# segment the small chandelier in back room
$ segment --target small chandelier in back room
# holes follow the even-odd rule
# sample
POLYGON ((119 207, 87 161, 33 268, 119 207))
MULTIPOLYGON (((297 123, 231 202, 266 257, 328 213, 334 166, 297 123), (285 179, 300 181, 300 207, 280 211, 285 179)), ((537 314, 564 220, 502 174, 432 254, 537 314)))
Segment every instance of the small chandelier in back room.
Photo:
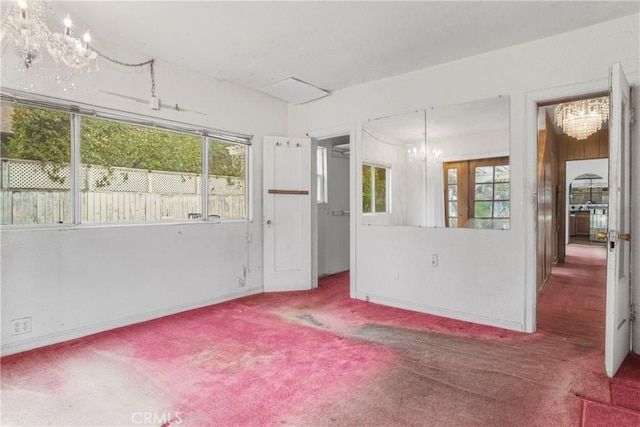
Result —
POLYGON ((554 119, 557 125, 561 127, 566 134, 579 140, 584 140, 601 129, 603 125, 609 118, 609 99, 606 95, 605 97, 594 98, 563 103, 556 106, 554 113, 554 119))
POLYGON ((49 29, 46 22, 46 6, 39 0, 19 0, 8 6, 0 24, 0 42, 14 48, 15 52, 21 59, 21 67, 28 69, 41 60, 45 49, 57 63, 61 63, 75 70, 85 68, 97 57, 97 53, 90 46, 91 37, 89 31, 85 32, 82 39, 74 36, 71 29, 72 21, 68 14, 61 24, 65 25, 62 32, 54 32, 49 29))

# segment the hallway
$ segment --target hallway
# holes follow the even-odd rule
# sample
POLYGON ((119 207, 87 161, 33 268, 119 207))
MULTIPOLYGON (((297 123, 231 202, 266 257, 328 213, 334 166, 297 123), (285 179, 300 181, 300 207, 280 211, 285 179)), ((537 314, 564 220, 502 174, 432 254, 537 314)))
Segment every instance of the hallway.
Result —
POLYGON ((538 305, 538 327, 540 333, 561 337, 567 341, 588 346, 591 350, 590 362, 587 371, 599 380, 592 384, 592 390, 575 393, 583 399, 582 425, 590 426, 614 425, 619 426, 640 424, 640 357, 630 354, 615 378, 607 380, 610 384, 609 389, 596 384, 606 377, 603 373, 605 330, 606 262, 606 247, 593 245, 581 245, 571 244, 566 247, 566 263, 554 266, 551 278, 539 296, 538 305), (600 389, 602 393, 593 393, 600 389))

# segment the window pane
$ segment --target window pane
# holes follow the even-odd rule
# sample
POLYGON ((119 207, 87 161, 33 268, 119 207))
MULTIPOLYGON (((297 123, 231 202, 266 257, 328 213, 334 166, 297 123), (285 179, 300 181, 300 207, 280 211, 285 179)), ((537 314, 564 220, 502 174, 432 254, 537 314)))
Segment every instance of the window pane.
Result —
POLYGON ((364 213, 368 213, 372 212, 372 202, 371 204, 372 188, 371 178, 372 170, 371 172, 372 167, 368 165, 362 165, 362 204, 364 213))
POLYGON ((493 198, 493 184, 477 184, 475 187, 475 200, 492 200, 493 198))
POLYGON ((508 201, 497 201, 495 202, 494 203, 494 217, 508 218, 510 215, 510 202, 508 201))
POLYGON ((475 213, 475 217, 478 218, 491 218, 492 216, 492 202, 475 202, 475 208, 474 206, 475 213))
POLYGON ((455 168, 451 168, 453 169, 448 169, 447 173, 448 179, 448 183, 451 184, 457 184, 457 169, 455 168))
POLYGON ((475 167, 475 183, 488 183, 493 181, 493 166, 484 166, 480 167, 475 167))
POLYGON ((449 185, 448 188, 448 200, 454 201, 457 200, 457 185, 449 185))
POLYGON ((488 229, 492 228, 493 220, 489 219, 474 219, 473 221, 469 221, 467 225, 469 228, 469 224, 472 228, 479 229, 488 229))
POLYGON ((493 220, 492 221, 492 229, 507 230, 510 228, 510 224, 509 219, 495 219, 493 220))
POLYGON ((450 202, 448 203, 449 211, 449 216, 452 217, 456 217, 458 216, 457 207, 457 202, 450 202))
POLYGON ((230 143, 209 138, 209 151, 208 172, 209 176, 208 213, 209 219, 239 219, 246 218, 246 164, 247 146, 230 143))
POLYGON ((509 198, 510 184, 506 183, 501 183, 503 184, 496 184, 495 187, 495 195, 494 199, 499 200, 508 200, 509 198))
POLYGON ((495 169, 495 181, 498 182, 509 182, 510 180, 510 172, 509 165, 502 165, 500 166, 496 166, 495 169))
POLYGON ((452 228, 457 228, 458 226, 458 218, 449 218, 449 227, 452 228))
POLYGON ((317 149, 317 163, 316 167, 317 183, 317 203, 328 203, 328 198, 326 191, 327 186, 326 183, 327 151, 326 147, 319 146, 317 149))
POLYGON ((80 181, 82 222, 93 223, 153 221, 185 219, 201 216, 202 141, 201 137, 91 117, 82 116, 80 129, 81 161, 80 181))
POLYGON ((71 200, 70 187, 71 183, 70 160, 70 114, 49 110, 12 105, 8 103, 1 103, 1 125, 0 130, 3 161, 0 162, 0 176, 2 181, 0 219, 0 224, 50 224, 71 222, 71 200))
POLYGON ((387 170, 384 168, 375 167, 375 212, 387 212, 387 208, 386 204, 387 198, 387 183, 386 185, 387 177, 387 170))

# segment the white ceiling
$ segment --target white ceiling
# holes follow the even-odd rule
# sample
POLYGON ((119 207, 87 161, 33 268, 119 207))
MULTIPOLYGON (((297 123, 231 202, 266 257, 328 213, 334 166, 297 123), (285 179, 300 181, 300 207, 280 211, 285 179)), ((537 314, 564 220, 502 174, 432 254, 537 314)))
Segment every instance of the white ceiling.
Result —
POLYGON ((638 12, 640 2, 588 1, 515 1, 497 2, 475 1, 401 1, 379 2, 365 1, 347 2, 311 1, 294 2, 194 1, 59 1, 49 5, 61 19, 68 11, 79 24, 77 32, 83 32, 86 25, 91 29, 94 45, 110 56, 127 60, 143 60, 151 57, 178 64, 211 77, 258 90, 287 78, 292 77, 329 91, 408 72, 497 49, 569 31, 638 12), (141 56, 122 58, 118 45, 141 56))

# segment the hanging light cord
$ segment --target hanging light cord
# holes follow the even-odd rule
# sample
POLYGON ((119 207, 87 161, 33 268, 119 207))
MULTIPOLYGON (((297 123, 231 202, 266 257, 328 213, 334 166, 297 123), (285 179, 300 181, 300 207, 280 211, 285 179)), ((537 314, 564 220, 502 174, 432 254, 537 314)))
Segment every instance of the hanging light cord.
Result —
POLYGON ((143 62, 135 63, 129 63, 125 62, 112 58, 95 48, 94 46, 89 47, 100 57, 109 61, 113 63, 121 66, 134 68, 135 67, 142 67, 148 65, 150 66, 151 92, 152 97, 155 97, 155 76, 154 65, 155 59, 151 59, 143 62))

